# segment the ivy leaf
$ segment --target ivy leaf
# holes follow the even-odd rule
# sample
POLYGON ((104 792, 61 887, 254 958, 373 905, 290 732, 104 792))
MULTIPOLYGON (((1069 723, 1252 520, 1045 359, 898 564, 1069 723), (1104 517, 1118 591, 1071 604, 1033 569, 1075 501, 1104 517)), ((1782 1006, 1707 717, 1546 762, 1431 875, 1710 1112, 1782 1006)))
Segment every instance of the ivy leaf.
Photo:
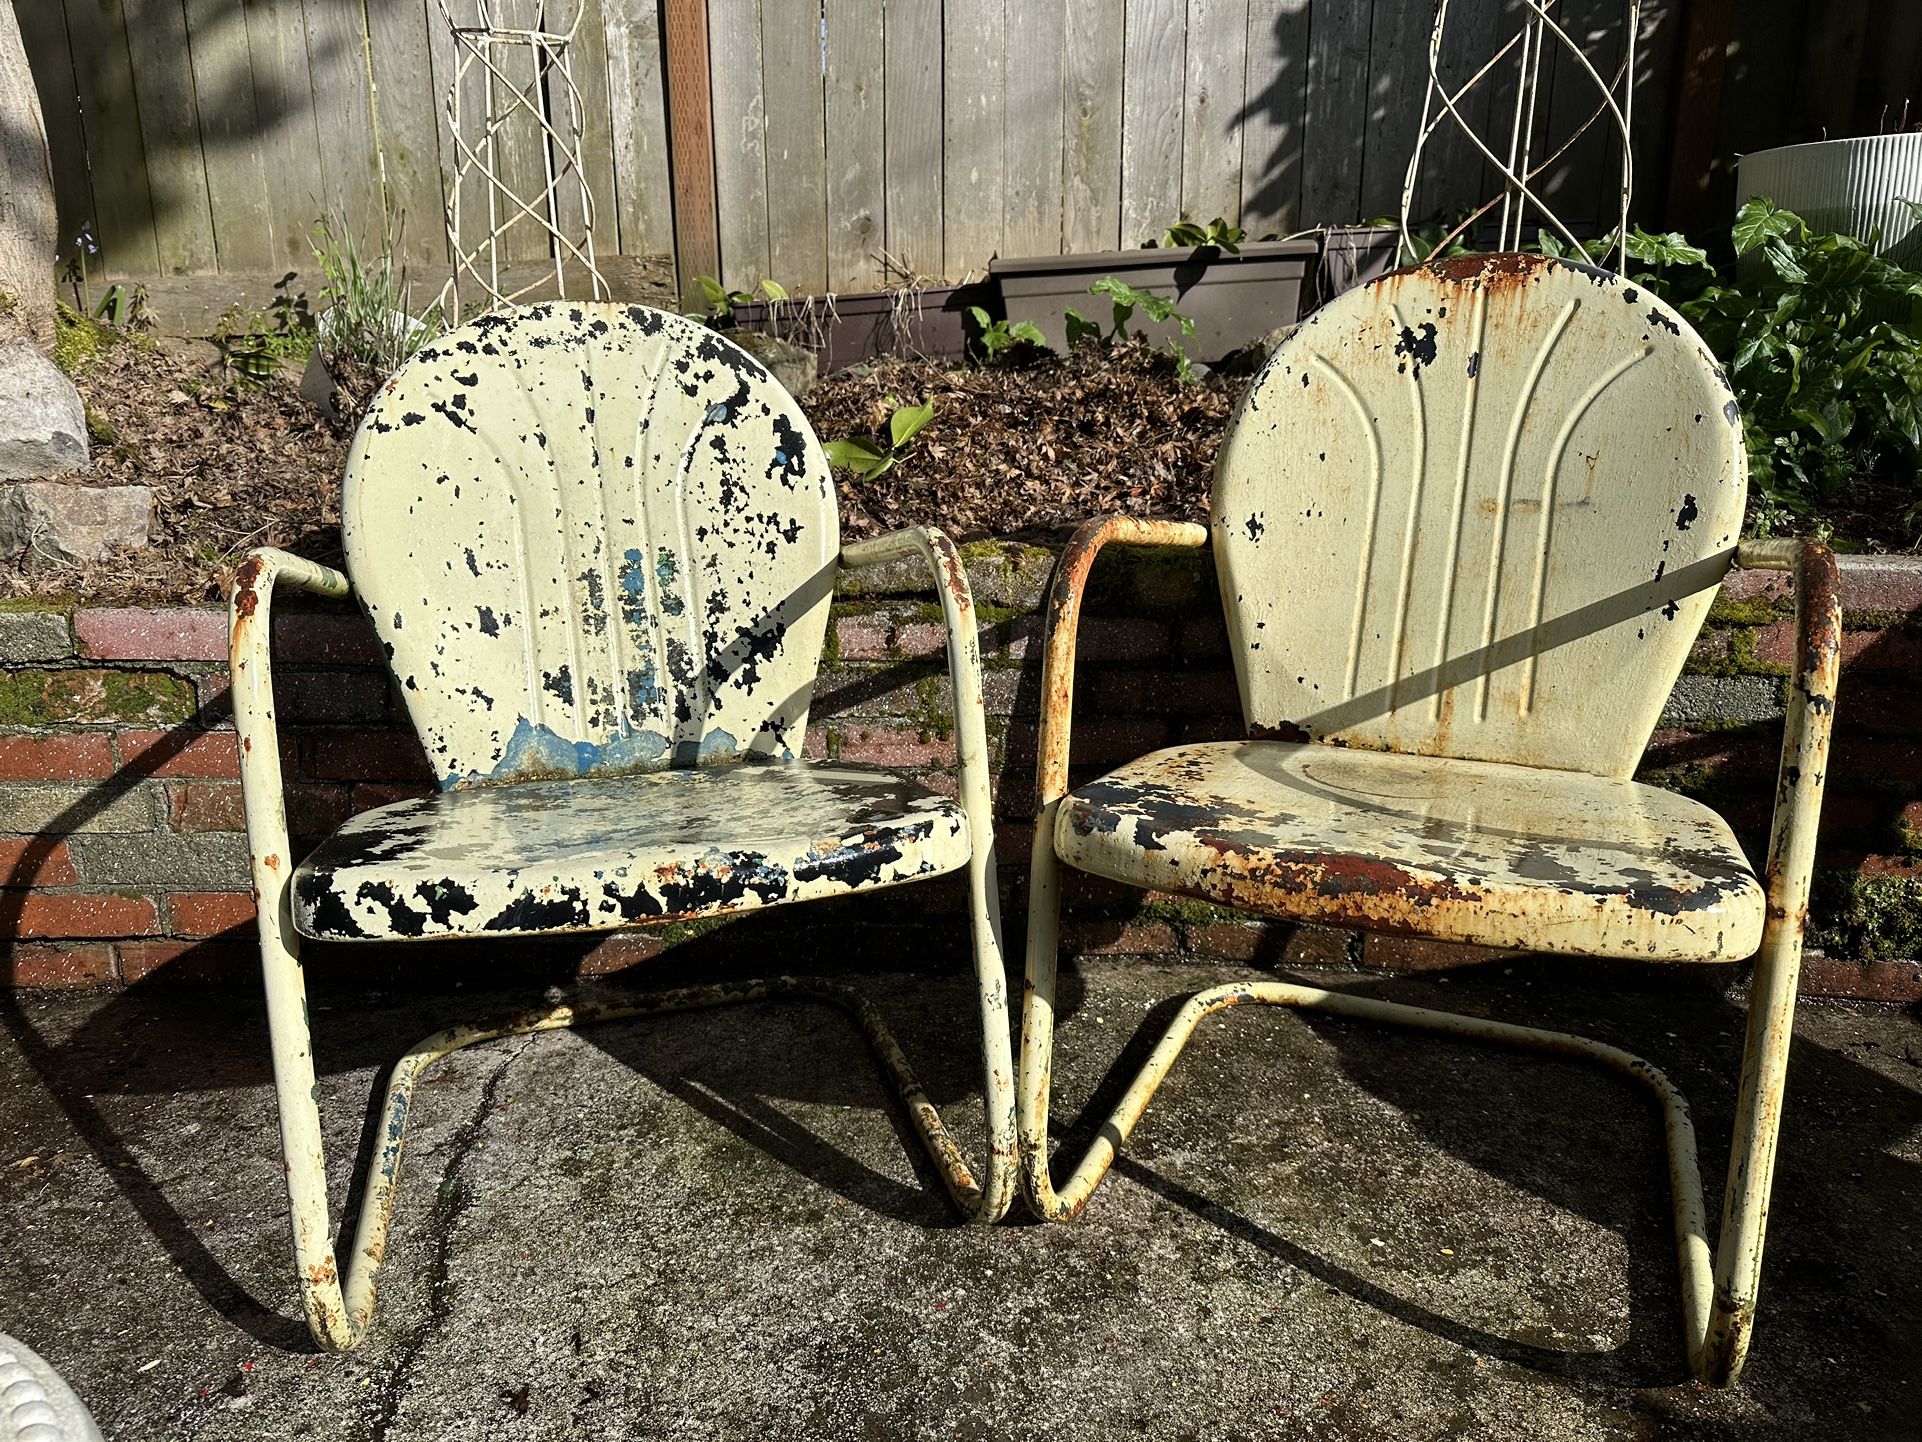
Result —
POLYGON ((1731 233, 1737 257, 1745 256, 1771 238, 1784 237, 1806 243, 1808 236, 1804 223, 1795 213, 1779 208, 1770 199, 1755 197, 1744 203, 1737 215, 1731 233))

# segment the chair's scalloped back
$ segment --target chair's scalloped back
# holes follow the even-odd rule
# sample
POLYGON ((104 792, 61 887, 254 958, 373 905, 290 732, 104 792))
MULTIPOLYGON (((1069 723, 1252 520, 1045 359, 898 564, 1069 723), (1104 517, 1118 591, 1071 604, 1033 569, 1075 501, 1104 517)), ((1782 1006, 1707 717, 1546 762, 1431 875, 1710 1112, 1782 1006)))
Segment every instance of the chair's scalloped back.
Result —
POLYGON ((1250 731, 1411 753, 1503 761, 1617 776, 1632 774, 1733 554, 1744 514, 1746 466, 1738 407, 1715 360, 1685 321, 1645 289, 1593 268, 1519 254, 1471 256, 1400 271, 1329 303, 1280 347, 1241 402, 1217 461, 1213 506, 1215 557, 1250 731))
POLYGON ((799 406, 753 357, 696 322, 638 306, 560 301, 484 316, 429 344, 388 381, 360 427, 347 466, 342 515, 348 567, 443 786, 696 765, 801 750, 839 551, 835 490, 823 452, 799 406))

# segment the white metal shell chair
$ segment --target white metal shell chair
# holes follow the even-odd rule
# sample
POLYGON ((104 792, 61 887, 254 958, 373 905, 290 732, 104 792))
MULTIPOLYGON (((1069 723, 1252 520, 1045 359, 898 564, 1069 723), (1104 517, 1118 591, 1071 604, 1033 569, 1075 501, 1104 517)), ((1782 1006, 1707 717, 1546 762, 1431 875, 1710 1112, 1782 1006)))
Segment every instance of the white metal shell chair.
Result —
POLYGON ((1840 621, 1833 556, 1820 544, 1740 546, 1742 564, 1796 570, 1798 644, 1768 864, 1757 877, 1723 819, 1698 803, 1630 779, 1738 543, 1747 483, 1738 410, 1721 371, 1683 320, 1654 297, 1609 273, 1521 254, 1464 257, 1397 273, 1329 304, 1280 349, 1244 397, 1218 458, 1211 526, 1110 519, 1084 525, 1061 560, 1049 609, 1021 1068, 1020 1140, 1026 1198, 1039 1216, 1063 1220, 1082 1209, 1202 1017, 1241 1002, 1298 1006, 1601 1061, 1646 1084, 1665 1112, 1689 1358, 1697 1377, 1727 1384, 1739 1373, 1750 1337, 1834 696, 1840 621), (1085 1156, 1057 1187, 1049 1167, 1048 1115, 1061 865, 1112 879, 1301 921, 1533 951, 1670 962, 1756 961, 1719 1246, 1711 1248, 1688 1108, 1668 1079, 1641 1058, 1585 1038, 1283 983, 1236 983, 1189 997, 1085 1156), (1204 547, 1212 541, 1249 740, 1161 750, 1070 792, 1067 781, 1076 628, 1087 572, 1104 543, 1204 547))
POLYGON ((369 1324, 413 1082, 432 1060, 478 1040, 587 1022, 785 995, 834 1002, 862 1024, 964 1216, 996 1221, 1015 1191, 1013 1068, 999 927, 978 640, 967 579, 953 546, 938 531, 917 529, 842 547, 830 469, 801 409, 753 358, 699 324, 641 307, 560 302, 486 316, 431 344, 389 381, 362 424, 348 462, 342 506, 348 575, 278 551, 255 551, 242 568, 232 600, 232 672, 272 1044, 301 1290, 312 1333, 329 1349, 354 1347, 369 1324), (874 1008, 840 984, 783 979, 687 989, 596 1008, 553 1007, 433 1036, 401 1059, 386 1090, 379 1154, 346 1264, 331 1235, 300 948, 302 938, 347 941, 589 932, 862 892, 965 869, 969 881, 991 1152, 984 1178, 972 1173, 874 1008), (269 665, 269 608, 276 585, 358 599, 382 643, 442 790, 358 815, 297 866, 289 848, 269 665), (958 802, 878 769, 800 758, 837 571, 916 555, 930 567, 948 629, 958 755, 958 802))

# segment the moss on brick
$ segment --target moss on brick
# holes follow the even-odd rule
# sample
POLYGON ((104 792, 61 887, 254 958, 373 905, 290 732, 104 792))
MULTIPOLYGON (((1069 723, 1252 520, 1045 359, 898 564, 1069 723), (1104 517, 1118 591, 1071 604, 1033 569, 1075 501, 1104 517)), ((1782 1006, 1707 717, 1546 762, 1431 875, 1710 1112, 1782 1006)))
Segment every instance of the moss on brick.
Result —
POLYGON ((1709 621, 1713 623, 1752 626, 1765 626, 1772 623, 1781 612, 1792 610, 1792 602, 1786 598, 1779 603, 1759 597, 1736 601, 1719 593, 1709 612, 1709 621))
POLYGON ((75 602, 72 598, 24 597, 0 599, 0 614, 56 614, 70 616, 75 608, 75 602))
POLYGON ((66 669, 23 668, 0 674, 0 725, 34 727, 84 722, 141 722, 159 724, 187 721, 196 711, 194 687, 184 678, 164 672, 80 668, 66 669))
POLYGON ((1880 875, 1866 876, 1854 871, 1825 871, 1818 874, 1810 912, 1809 944, 1835 956, 1862 962, 1895 960, 1922 956, 1922 878, 1880 875))
POLYGON ((1730 658, 1734 673, 1787 678, 1791 673, 1791 666, 1764 661, 1755 653, 1761 631, 1751 628, 1744 628, 1732 632, 1730 640, 1730 658))

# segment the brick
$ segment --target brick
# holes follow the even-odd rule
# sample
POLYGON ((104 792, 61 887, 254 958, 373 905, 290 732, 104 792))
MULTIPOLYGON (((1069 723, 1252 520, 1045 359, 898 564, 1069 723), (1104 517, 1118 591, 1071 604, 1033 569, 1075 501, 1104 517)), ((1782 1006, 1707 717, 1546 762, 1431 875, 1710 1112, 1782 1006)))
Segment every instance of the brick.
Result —
POLYGON ((167 672, 78 668, 55 670, 19 668, 0 673, 0 726, 42 726, 81 722, 118 722, 161 724, 185 721, 194 714, 198 703, 193 687, 185 678, 167 672))
MULTIPOLYGON (((1851 672, 1884 673, 1911 673, 1922 669, 1922 631, 1900 627, 1844 631, 1841 652, 1843 665, 1851 672)), ((1794 622, 1785 618, 1763 629, 1757 634, 1755 657, 1766 664, 1793 667, 1796 659, 1794 622)))
POLYGON ((306 740, 304 775, 313 780, 373 781, 433 781, 433 773, 417 738, 411 732, 389 731, 372 732, 363 731, 315 734, 306 740))
POLYGON ((1229 922, 1219 921, 1187 925, 1182 929, 1186 950, 1202 959, 1298 966, 1350 967, 1352 934, 1329 928, 1304 926, 1278 921, 1229 922))
POLYGON ((1190 617, 1181 621, 1173 652, 1176 657, 1190 663, 1211 661, 1220 662, 1229 659, 1228 637, 1224 619, 1217 612, 1204 616, 1190 617))
POLYGON ((1720 670, 1728 666, 1731 652, 1731 631, 1723 628, 1710 627, 1704 629, 1692 644, 1686 663, 1687 669, 1695 672, 1720 670))
POLYGON ((0 736, 0 781, 61 781, 102 779, 113 774, 115 765, 112 743, 106 734, 94 732, 44 736, 0 736))
POLYGON ((149 935, 157 928, 157 911, 152 899, 108 894, 33 892, 20 893, 0 901, 0 936, 24 938, 110 938, 149 935))
POLYGON ((170 778, 177 777, 233 778, 239 777, 239 753, 236 734, 228 731, 202 732, 179 729, 171 731, 131 730, 118 733, 118 744, 123 770, 134 775, 170 778))
POLYGON ((913 658, 944 658, 947 651, 947 629, 944 623, 928 621, 910 621, 897 626, 894 635, 894 644, 902 656, 913 658))
POLYGON ((0 950, 0 986, 24 989, 81 989, 110 986, 113 980, 113 949, 103 942, 74 945, 30 944, 12 945, 0 950))
POLYGON ((99 884, 188 889, 236 889, 250 885, 251 869, 245 837, 224 831, 181 834, 163 833, 143 836, 91 835, 73 837, 69 844, 76 868, 83 881, 99 884))
POLYGON ((610 975, 660 957, 668 948, 658 935, 624 933, 610 936, 592 946, 579 960, 576 974, 583 977, 610 975))
POLYGON ((1660 724, 1672 727, 1704 722, 1756 723, 1778 719, 1783 715, 1781 683, 1773 677, 1685 675, 1679 679, 1664 708, 1660 724))
POLYGON ((894 618, 886 612, 839 615, 835 620, 836 652, 842 660, 879 660, 888 658, 894 618))
POLYGON ((118 790, 106 786, 94 787, 50 785, 0 785, 0 833, 62 835, 79 832, 151 832, 158 822, 157 789, 146 787, 118 790))
POLYGON ((1846 611, 1903 612, 1922 610, 1922 563, 1913 557, 1896 556, 1849 555, 1838 557, 1843 605, 1846 611))
MULTIPOLYGON (((1104 716, 1083 711, 1075 717, 1070 738, 1071 760, 1077 767, 1110 766, 1134 759, 1168 744, 1173 731, 1166 719, 1104 716)), ((1039 728, 1028 722, 1014 722, 1007 727, 1005 771, 1023 770, 1032 777, 1036 764, 1039 728)))
POLYGON ((869 730, 855 725, 841 729, 840 760, 895 767, 955 766, 956 749, 954 739, 924 738, 918 733, 906 730, 869 730))
POLYGON ((154 661, 224 661, 228 655, 228 622, 225 609, 183 608, 83 608, 74 613, 74 631, 83 655, 104 659, 154 661))
POLYGON ((1077 920, 1068 920, 1062 927, 1062 947, 1065 955, 1164 955, 1176 952, 1179 948, 1173 928, 1162 922, 1121 920, 1077 920))
POLYGON ((1793 589, 1790 573, 1756 569, 1737 569, 1729 571, 1722 581, 1718 596, 1718 602, 1741 604, 1759 600, 1771 602, 1779 601, 1792 595, 1793 589))
POLYGON ((1152 617, 1094 616, 1082 619, 1077 636, 1077 660, 1091 662, 1138 662, 1159 660, 1169 654, 1172 628, 1168 621, 1152 617))
POLYGON ((178 892, 168 897, 168 930, 176 936, 193 937, 212 936, 238 928, 253 926, 256 915, 255 904, 250 891, 221 891, 217 892, 178 892))
POLYGON ((355 612, 280 612, 273 617, 273 650, 277 662, 299 665, 365 665, 385 668, 386 655, 367 620, 355 612))
POLYGON ((1812 950, 1804 956, 1798 989, 1801 996, 1859 1000, 1912 1005, 1922 1001, 1922 962, 1907 960, 1861 962, 1832 957, 1812 950))
POLYGON ((274 675, 278 717, 282 725, 333 725, 383 722, 389 718, 389 684, 386 672, 360 671, 336 671, 318 672, 281 670, 274 675))
POLYGON ((200 940, 157 939, 144 941, 120 941, 115 948, 119 973, 122 984, 250 986, 258 985, 260 960, 257 943, 222 939, 200 940))
POLYGON ((1101 670, 1082 678, 1078 685, 1077 710, 1083 705, 1112 715, 1218 714, 1239 712, 1239 694, 1232 674, 1222 671, 1101 670))
POLYGON ((20 611, 0 611, 0 665, 18 665, 42 661, 67 659, 73 655, 74 646, 70 623, 65 611, 24 610, 20 611))
MULTIPOLYGON (((240 785, 190 781, 168 787, 168 819, 171 830, 183 832, 212 831, 245 831, 245 813, 240 785)), ((296 837, 325 836, 338 827, 355 810, 345 786, 314 783, 294 783, 284 788, 289 830, 296 837)))
POLYGON ((1417 972, 1440 971, 1515 958, 1526 953, 1496 948, 1418 938, 1370 934, 1363 937, 1362 954, 1363 965, 1369 969, 1398 972, 1417 972))
POLYGON ((75 884, 78 880, 66 843, 45 837, 31 836, 0 839, 0 888, 49 888, 75 884))

